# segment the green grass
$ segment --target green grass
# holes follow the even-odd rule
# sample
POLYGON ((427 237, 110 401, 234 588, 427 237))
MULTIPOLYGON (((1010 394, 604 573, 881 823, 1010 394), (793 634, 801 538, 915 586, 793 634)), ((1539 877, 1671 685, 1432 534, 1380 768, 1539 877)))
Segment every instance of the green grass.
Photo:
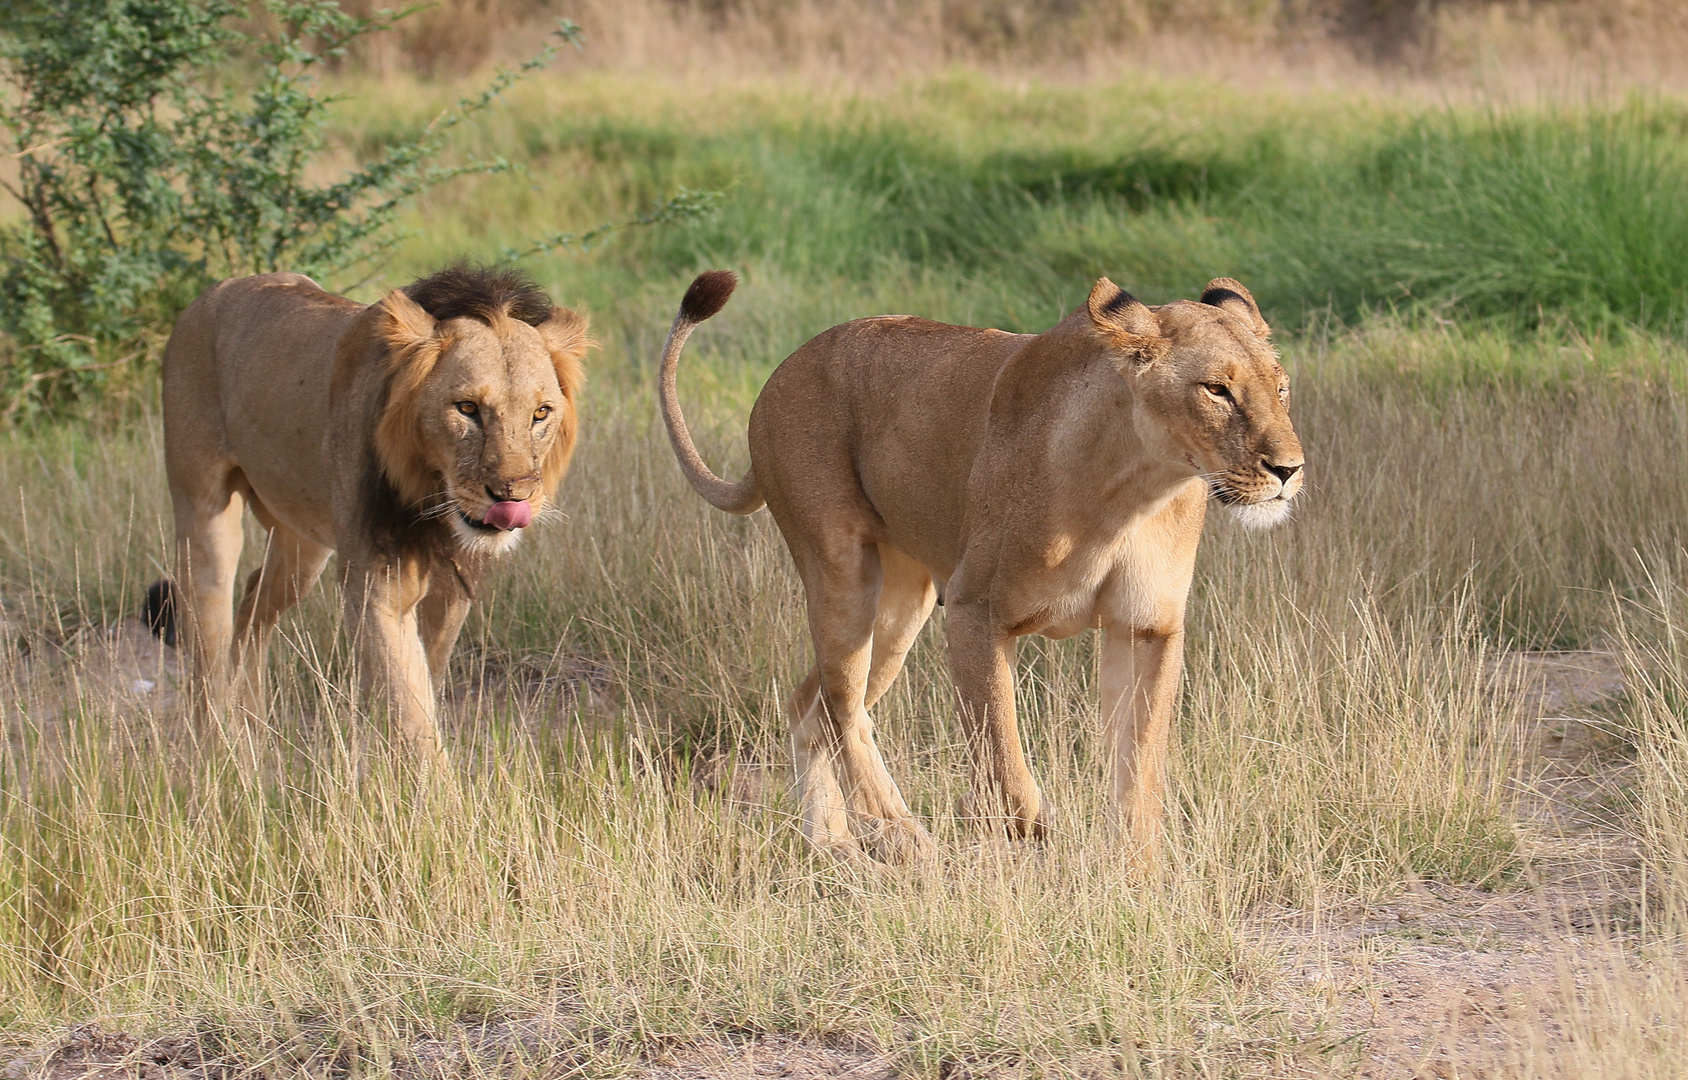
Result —
MULTIPOLYGON (((1189 295, 1220 271, 1244 278, 1274 323, 1292 330, 1331 313, 1351 323, 1368 311, 1401 306, 1528 329, 1543 322, 1681 333, 1688 285, 1688 210, 1674 194, 1688 184, 1688 109, 1672 99, 1635 98, 1619 103, 1415 107, 1378 99, 1256 94, 1143 79, 1108 85, 1014 88, 959 74, 879 91, 823 93, 774 85, 705 95, 608 79, 525 87, 482 139, 532 170, 525 178, 471 180, 475 196, 438 195, 451 224, 408 249, 407 267, 465 248, 519 247, 536 233, 621 215, 681 187, 723 190, 727 197, 714 219, 617 241, 582 268, 562 259, 539 264, 598 305, 608 289, 645 291, 707 265, 729 265, 790 289, 826 294, 823 318, 911 303, 932 316, 1033 331, 1055 321, 1103 271, 1151 302, 1189 295)), ((422 111, 355 127, 364 153, 420 120, 422 111)))

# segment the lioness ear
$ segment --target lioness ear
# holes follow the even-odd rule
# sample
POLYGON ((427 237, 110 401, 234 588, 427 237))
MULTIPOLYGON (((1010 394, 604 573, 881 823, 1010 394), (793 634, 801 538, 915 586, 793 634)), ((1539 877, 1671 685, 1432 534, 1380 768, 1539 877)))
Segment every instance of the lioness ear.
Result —
POLYGON ((1271 330, 1261 314, 1257 304, 1251 294, 1240 282, 1228 277, 1212 279, 1206 287, 1200 299, 1201 303, 1220 308, 1238 316, 1251 326, 1257 336, 1264 340, 1270 338, 1271 330))
POLYGON ((1145 366, 1158 358, 1165 348, 1165 342, 1154 314, 1148 307, 1104 276, 1094 286, 1087 301, 1087 308, 1095 329, 1113 344, 1126 352, 1140 366, 1145 366))
POLYGON ((584 381, 584 373, 580 362, 586 351, 597 343, 589 336, 587 320, 572 310, 560 306, 552 308, 550 315, 535 327, 551 356, 562 392, 573 402, 584 381))

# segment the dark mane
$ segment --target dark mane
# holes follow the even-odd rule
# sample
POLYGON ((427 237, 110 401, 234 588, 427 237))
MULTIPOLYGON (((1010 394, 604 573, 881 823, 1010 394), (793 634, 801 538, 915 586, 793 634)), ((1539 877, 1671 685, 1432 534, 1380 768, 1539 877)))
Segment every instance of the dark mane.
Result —
POLYGON ((415 282, 402 291, 437 320, 471 316, 487 323, 500 312, 533 326, 542 323, 550 316, 554 306, 548 295, 524 272, 512 267, 479 266, 466 262, 457 262, 415 282))

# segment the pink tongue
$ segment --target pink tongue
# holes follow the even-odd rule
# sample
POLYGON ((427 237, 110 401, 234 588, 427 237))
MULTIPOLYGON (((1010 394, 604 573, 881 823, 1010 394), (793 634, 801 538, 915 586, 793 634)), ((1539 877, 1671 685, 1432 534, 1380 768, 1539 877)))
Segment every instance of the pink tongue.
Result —
POLYGON ((499 529, 508 530, 528 527, 532 518, 531 503, 524 501, 504 501, 493 504, 487 511, 483 518, 484 523, 499 529))

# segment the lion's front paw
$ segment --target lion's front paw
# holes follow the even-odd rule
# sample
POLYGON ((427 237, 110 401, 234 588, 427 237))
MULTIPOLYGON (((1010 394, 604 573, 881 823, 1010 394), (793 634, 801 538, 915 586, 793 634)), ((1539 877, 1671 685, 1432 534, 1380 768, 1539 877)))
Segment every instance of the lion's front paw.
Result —
POLYGON ((931 860, 937 855, 937 848, 929 833, 917 819, 910 817, 887 819, 882 818, 858 817, 856 821, 858 839, 868 854, 879 862, 891 865, 910 865, 931 860))

